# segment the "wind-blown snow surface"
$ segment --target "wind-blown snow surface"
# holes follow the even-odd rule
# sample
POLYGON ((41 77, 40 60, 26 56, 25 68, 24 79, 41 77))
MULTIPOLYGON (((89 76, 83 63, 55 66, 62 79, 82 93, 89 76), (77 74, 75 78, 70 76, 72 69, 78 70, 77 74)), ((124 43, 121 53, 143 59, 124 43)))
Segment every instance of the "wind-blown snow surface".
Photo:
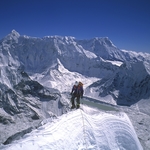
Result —
POLYGON ((59 117, 55 119, 50 118, 49 120, 45 120, 46 123, 42 126, 28 134, 24 136, 21 140, 13 142, 11 145, 3 146, 0 147, 1 150, 51 150, 55 150, 53 149, 60 150, 82 150, 86 149, 91 150, 142 150, 141 144, 139 142, 137 136, 131 123, 129 119, 125 113, 111 114, 98 111, 84 106, 83 109, 79 109, 75 111, 72 111, 59 117))

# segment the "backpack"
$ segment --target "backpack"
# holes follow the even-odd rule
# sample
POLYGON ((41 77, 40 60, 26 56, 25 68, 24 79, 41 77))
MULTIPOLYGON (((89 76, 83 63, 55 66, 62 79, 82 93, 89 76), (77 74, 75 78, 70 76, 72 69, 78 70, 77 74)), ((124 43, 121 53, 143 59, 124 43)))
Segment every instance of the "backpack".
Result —
POLYGON ((80 81, 78 85, 83 87, 83 83, 81 82, 80 81))
POLYGON ((78 87, 78 92, 82 97, 83 95, 83 91, 84 93, 83 87, 83 83, 81 82, 79 82, 78 87))

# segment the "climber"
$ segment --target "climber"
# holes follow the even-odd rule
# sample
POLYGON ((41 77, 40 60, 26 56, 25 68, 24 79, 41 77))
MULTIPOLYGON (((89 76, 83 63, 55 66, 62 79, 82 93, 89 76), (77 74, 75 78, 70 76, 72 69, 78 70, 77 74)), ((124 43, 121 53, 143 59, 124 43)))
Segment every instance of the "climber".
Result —
POLYGON ((77 82, 76 80, 75 84, 72 89, 71 93, 72 97, 71 100, 72 105, 71 109, 75 108, 75 97, 76 99, 76 108, 78 109, 80 106, 80 98, 84 97, 83 96, 83 91, 84 93, 83 88, 83 84, 81 82, 77 82))

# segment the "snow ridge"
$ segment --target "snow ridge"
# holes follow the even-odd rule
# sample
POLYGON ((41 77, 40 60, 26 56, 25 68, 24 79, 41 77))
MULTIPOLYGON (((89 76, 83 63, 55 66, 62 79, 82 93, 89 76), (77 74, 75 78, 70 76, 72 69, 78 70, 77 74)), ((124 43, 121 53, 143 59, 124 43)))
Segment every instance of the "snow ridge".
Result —
POLYGON ((102 150, 100 149, 106 150, 110 149, 112 150, 121 149, 132 150, 134 149, 139 150, 143 150, 137 138, 136 134, 132 125, 129 119, 125 113, 117 114, 116 115, 103 113, 99 113, 95 110, 84 107, 84 112, 80 109, 76 111, 69 112, 68 114, 65 114, 60 117, 49 122, 28 134, 24 136, 21 140, 14 142, 10 145, 0 149, 4 150, 26 150, 26 149, 30 150, 37 149, 35 150, 61 149, 70 150, 83 149, 102 150))

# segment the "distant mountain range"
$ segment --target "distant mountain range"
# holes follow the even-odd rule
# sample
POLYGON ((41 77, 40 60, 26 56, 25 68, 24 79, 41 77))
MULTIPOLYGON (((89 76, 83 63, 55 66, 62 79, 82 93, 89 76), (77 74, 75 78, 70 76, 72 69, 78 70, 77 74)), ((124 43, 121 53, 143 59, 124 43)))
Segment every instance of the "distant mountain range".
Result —
POLYGON ((87 40, 79 40, 73 37, 49 36, 41 38, 31 37, 25 35, 21 35, 13 29, 12 32, 2 39, 0 41, 0 124, 2 125, 1 129, 1 143, 5 142, 7 138, 15 134, 17 130, 24 131, 33 127, 37 127, 41 120, 50 116, 55 116, 63 114, 67 111, 66 103, 63 96, 65 92, 68 93, 75 80, 81 80, 85 81, 85 94, 94 98, 105 101, 105 97, 110 96, 112 100, 107 103, 130 106, 143 99, 150 99, 150 54, 146 53, 139 53, 118 49, 107 37, 101 38, 95 38, 87 40), (5 132, 6 124, 8 133, 5 132))

